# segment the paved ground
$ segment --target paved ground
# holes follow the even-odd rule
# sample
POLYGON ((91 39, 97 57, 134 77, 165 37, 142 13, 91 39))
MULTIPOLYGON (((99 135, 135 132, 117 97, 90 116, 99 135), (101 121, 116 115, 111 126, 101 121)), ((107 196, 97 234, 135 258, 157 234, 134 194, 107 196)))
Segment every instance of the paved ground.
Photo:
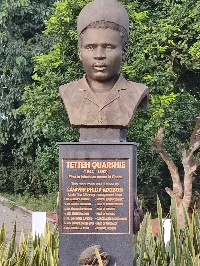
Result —
MULTIPOLYGON (((32 212, 28 210, 23 207, 19 206, 14 203, 9 201, 3 197, 0 196, 0 230, 4 222, 6 229, 6 239, 9 240, 12 234, 13 227, 16 220, 16 228, 17 232, 16 239, 17 244, 19 242, 19 238, 22 230, 24 231, 25 235, 27 235, 31 229, 32 225, 32 212)), ((54 227, 54 223, 53 219, 48 218, 48 222, 49 221, 52 228, 54 227)))

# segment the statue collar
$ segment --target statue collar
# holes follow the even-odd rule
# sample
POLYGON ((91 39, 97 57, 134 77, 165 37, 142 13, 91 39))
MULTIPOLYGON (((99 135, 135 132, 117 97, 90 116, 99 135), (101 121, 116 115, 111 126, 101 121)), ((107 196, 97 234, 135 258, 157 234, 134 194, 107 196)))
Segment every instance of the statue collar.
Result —
POLYGON ((84 97, 86 99, 92 102, 98 106, 102 109, 120 97, 120 91, 122 90, 126 90, 127 88, 127 81, 123 77, 120 73, 120 75, 117 81, 114 85, 113 87, 108 94, 104 101, 100 101, 96 94, 95 94, 89 86, 86 79, 86 75, 84 75, 82 79, 78 81, 77 88, 80 92, 81 91, 85 92, 84 97))

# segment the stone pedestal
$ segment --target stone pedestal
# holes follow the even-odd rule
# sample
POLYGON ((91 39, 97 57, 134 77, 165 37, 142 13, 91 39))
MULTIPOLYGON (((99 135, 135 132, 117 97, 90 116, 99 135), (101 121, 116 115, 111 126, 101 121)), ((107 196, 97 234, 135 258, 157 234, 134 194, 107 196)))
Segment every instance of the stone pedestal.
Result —
POLYGON ((59 143, 60 153, 60 182, 59 225, 60 241, 59 266, 78 266, 81 253, 88 248, 92 246, 100 246, 106 253, 110 255, 110 261, 109 266, 126 266, 133 266, 133 201, 136 190, 136 153, 137 145, 134 143, 114 143, 110 144, 86 143, 59 143))
POLYGON ((98 127, 100 128, 88 127, 81 127, 83 128, 79 128, 80 137, 79 141, 81 142, 90 143, 113 143, 126 142, 127 129, 119 128, 104 128, 98 127))

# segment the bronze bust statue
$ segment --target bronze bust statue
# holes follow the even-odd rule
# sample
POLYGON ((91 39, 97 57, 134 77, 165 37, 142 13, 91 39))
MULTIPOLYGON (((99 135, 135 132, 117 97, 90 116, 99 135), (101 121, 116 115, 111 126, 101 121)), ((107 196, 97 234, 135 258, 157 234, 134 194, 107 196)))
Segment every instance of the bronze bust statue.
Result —
POLYGON ((121 64, 126 55, 127 49, 127 44, 129 32, 129 21, 126 9, 118 2, 114 0, 94 0, 85 6, 80 13, 78 18, 77 27, 79 38, 79 46, 78 53, 86 73, 82 79, 61 86, 59 90, 64 105, 67 111, 70 122, 73 126, 80 128, 83 140, 87 140, 86 132, 91 132, 92 135, 97 133, 103 139, 104 132, 108 132, 104 135, 111 135, 119 141, 124 141, 125 137, 121 137, 121 132, 127 129, 137 108, 146 106, 149 92, 147 87, 142 84, 126 80, 119 72, 121 64), (116 136, 117 129, 119 133, 116 136))

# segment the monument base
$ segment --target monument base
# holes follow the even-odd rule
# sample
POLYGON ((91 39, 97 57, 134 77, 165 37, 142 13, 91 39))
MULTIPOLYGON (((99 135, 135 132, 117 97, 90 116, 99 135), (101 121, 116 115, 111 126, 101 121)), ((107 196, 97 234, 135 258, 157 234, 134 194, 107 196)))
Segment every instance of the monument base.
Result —
MULTIPOLYGON (((60 176, 59 227, 59 236, 60 241, 59 246, 59 266, 73 266, 84 265, 80 261, 80 256, 84 251, 93 246, 100 246, 104 252, 102 254, 102 259, 105 254, 109 254, 109 264, 104 264, 111 266, 122 266, 126 265, 129 266, 133 265, 133 245, 133 201, 136 191, 136 153, 137 145, 134 143, 120 143, 104 144, 94 143, 59 143, 60 154, 60 176)), ((86 259, 86 264, 90 265, 90 258, 86 259)), ((92 260, 96 259, 93 256, 92 260)))

